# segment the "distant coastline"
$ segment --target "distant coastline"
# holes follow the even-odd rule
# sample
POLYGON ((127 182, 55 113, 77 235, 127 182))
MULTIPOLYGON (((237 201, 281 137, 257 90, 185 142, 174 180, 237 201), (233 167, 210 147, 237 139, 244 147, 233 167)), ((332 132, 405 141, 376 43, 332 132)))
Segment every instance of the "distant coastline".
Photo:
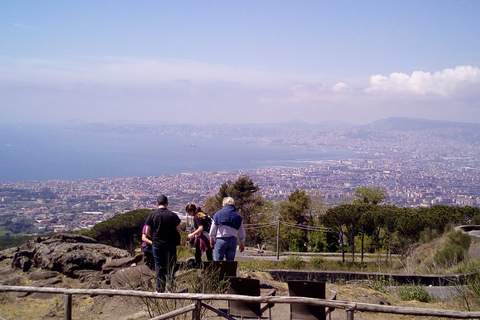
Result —
POLYGON ((346 125, 292 123, 257 125, 156 125, 88 123, 73 123, 66 125, 9 124, 0 121, 0 178, 0 182, 61 179, 65 180, 120 177, 143 177, 180 174, 184 172, 204 172, 250 170, 278 167, 305 167, 329 160, 335 162, 345 162, 351 159, 380 160, 395 164, 404 159, 414 159, 441 166, 450 159, 457 159, 453 168, 462 172, 478 172, 480 168, 478 161, 480 157, 480 124, 405 118, 388 118, 360 126, 346 125))
POLYGON ((55 179, 66 180, 112 177, 153 176, 168 174, 179 174, 183 172, 226 171, 282 166, 290 167, 308 165, 304 160, 333 159, 344 159, 356 154, 343 150, 327 150, 316 148, 303 148, 281 145, 270 145, 264 140, 193 136, 157 135, 146 133, 86 132, 53 125, 10 125, 1 124, 0 129, 0 162, 4 169, 0 173, 0 182, 14 182, 36 180, 42 181, 55 179))

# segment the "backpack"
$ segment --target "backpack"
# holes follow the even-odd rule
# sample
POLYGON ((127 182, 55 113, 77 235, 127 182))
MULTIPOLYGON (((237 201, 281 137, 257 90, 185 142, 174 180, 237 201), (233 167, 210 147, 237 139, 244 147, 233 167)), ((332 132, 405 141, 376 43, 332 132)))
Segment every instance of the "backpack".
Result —
POLYGON ((212 218, 206 213, 205 212, 206 217, 205 219, 201 219, 204 232, 209 232, 212 224, 212 218))

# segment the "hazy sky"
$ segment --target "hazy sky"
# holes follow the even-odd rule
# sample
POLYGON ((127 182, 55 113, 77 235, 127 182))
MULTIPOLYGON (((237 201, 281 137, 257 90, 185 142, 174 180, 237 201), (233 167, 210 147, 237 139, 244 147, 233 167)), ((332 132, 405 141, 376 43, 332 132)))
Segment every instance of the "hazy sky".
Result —
POLYGON ((207 1, 169 1, 47 0, 43 1, 1 0, 0 5, 0 121, 61 121, 73 119, 114 122, 235 123, 282 122, 297 119, 313 123, 335 119, 361 124, 387 117, 413 117, 471 122, 480 122, 480 1, 405 0, 395 1, 306 1, 207 1))

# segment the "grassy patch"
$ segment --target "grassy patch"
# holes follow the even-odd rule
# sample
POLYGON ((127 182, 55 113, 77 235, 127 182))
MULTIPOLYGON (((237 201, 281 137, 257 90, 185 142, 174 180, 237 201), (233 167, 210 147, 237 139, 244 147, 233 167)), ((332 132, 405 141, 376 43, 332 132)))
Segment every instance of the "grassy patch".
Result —
POLYGON ((239 270, 252 271, 263 271, 267 269, 274 269, 277 267, 277 263, 271 261, 263 260, 251 259, 253 260, 240 261, 238 265, 239 270))

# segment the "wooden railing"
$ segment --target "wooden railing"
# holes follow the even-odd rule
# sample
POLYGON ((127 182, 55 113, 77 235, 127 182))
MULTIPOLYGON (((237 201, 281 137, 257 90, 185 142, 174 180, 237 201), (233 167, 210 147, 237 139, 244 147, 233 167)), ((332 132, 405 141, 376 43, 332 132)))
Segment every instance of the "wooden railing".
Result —
POLYGON ((202 307, 206 308, 228 319, 234 319, 226 314, 202 302, 215 300, 222 301, 238 301, 281 304, 302 303, 311 305, 328 307, 338 309, 344 309, 347 314, 347 320, 353 320, 355 311, 408 315, 421 316, 427 316, 460 319, 480 319, 480 312, 467 312, 448 310, 379 305, 355 302, 286 296, 250 296, 226 294, 180 293, 160 293, 130 290, 100 289, 75 289, 21 286, 8 286, 0 285, 0 292, 32 292, 58 294, 63 294, 65 297, 65 320, 72 320, 72 295, 103 295, 114 296, 112 295, 147 298, 176 299, 191 300, 195 302, 190 305, 162 315, 152 318, 156 320, 169 319, 175 316, 188 312, 192 312, 192 320, 200 320, 200 311, 202 307))

